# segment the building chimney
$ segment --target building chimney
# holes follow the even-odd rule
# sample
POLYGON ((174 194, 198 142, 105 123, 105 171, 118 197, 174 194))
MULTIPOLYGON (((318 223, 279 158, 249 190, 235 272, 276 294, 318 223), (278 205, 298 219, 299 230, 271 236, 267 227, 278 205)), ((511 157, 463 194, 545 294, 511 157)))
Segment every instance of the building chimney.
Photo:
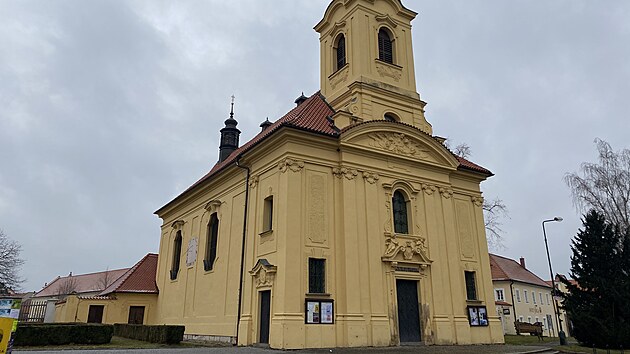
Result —
POLYGON ((295 102, 298 107, 300 105, 308 99, 305 95, 304 97, 304 93, 302 92, 301 96, 296 99, 295 102))
POLYGON ((522 266, 525 270, 526 268, 525 258, 524 257, 520 257, 520 262, 521 268, 522 266))
POLYGON ((268 117, 264 122, 260 124, 261 130, 261 132, 264 131, 270 127, 273 123, 269 121, 268 117))

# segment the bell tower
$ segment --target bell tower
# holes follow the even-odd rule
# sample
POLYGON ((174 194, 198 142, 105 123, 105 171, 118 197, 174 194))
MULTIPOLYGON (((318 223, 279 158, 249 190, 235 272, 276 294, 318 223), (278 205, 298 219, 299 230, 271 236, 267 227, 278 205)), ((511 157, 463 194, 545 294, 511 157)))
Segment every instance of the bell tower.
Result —
POLYGON ((400 0, 334 0, 328 7, 322 20, 314 28, 320 34, 321 72, 321 92, 337 112, 334 123, 340 128, 358 122, 370 120, 392 120, 412 125, 432 135, 432 126, 425 120, 424 109, 426 103, 421 100, 416 88, 411 28, 411 22, 417 14, 403 6, 400 0))

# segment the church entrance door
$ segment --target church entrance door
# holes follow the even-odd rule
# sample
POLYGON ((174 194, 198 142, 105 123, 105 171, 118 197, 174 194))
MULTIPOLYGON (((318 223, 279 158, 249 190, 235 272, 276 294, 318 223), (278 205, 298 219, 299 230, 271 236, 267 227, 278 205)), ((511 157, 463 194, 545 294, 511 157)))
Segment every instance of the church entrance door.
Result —
POLYGON ((270 343, 269 342, 270 313, 271 291, 263 291, 259 293, 260 297, 259 330, 259 343, 266 344, 270 343))
POLYGON ((400 343, 421 342, 420 314, 419 310, 418 291, 418 282, 416 281, 396 279, 397 294, 398 314, 398 323, 400 343))

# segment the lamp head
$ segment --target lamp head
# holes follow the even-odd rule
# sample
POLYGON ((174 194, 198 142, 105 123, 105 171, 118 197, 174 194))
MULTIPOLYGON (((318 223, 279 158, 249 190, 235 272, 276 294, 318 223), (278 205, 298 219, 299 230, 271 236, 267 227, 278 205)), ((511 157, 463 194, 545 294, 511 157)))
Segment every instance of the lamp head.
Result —
POLYGON ((561 217, 554 217, 553 221, 560 222, 564 221, 563 220, 563 218, 561 217))

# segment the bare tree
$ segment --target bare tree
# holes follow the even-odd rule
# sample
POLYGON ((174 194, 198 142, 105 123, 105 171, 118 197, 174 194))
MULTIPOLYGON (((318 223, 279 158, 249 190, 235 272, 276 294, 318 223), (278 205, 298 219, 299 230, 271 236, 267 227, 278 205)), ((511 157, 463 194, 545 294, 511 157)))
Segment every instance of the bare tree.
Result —
POLYGON ((98 280, 98 286, 100 290, 103 290, 110 286, 114 281, 113 275, 111 273, 108 269, 106 271, 101 274, 98 280))
POLYGON ((64 296, 69 295, 77 291, 77 280, 72 276, 72 272, 71 274, 67 277, 58 280, 61 282, 59 288, 58 286, 57 295, 62 295, 64 296))
POLYGON ((472 155, 472 151, 469 145, 465 143, 463 143, 456 146, 453 152, 454 153, 458 156, 459 156, 465 159, 472 155))
MULTIPOLYGON (((503 218, 509 217, 507 206, 505 204, 500 198, 496 198, 492 199, 484 199, 483 205, 486 233, 489 249, 496 250, 504 248, 503 241, 503 236, 504 232, 501 227, 503 218)), ((469 145, 465 143, 461 143, 454 148, 453 153, 462 158, 469 158, 472 154, 472 150, 469 145)), ((445 145, 449 148, 448 140, 445 145)))
POLYGON ((21 246, 17 241, 11 240, 0 228, 0 282, 6 287, 14 290, 18 290, 24 281, 19 275, 19 271, 24 263, 24 260, 20 258, 21 246))
POLYGON ((507 207, 501 199, 497 198, 491 200, 485 199, 481 208, 484 210, 484 217, 487 240, 490 249, 495 249, 495 250, 504 248, 503 241, 503 235, 504 231, 501 227, 503 217, 509 217, 507 207))
POLYGON ((593 209, 604 215, 610 222, 625 228, 630 228, 630 149, 624 149, 618 152, 614 151, 608 142, 596 138, 595 142, 599 156, 597 163, 584 162, 581 166, 580 172, 567 173, 564 179, 571 191, 574 203, 579 212, 584 212, 593 209))

